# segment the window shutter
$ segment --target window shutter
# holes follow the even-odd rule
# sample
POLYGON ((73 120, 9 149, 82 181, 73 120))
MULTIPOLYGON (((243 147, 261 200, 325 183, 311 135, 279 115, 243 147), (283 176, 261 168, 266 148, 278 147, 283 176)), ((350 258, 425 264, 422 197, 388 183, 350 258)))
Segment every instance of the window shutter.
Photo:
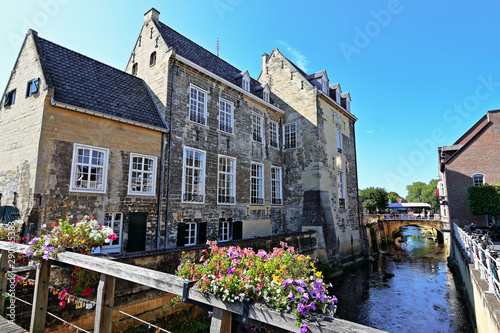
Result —
POLYGON ((185 236, 185 232, 186 224, 182 222, 180 222, 178 223, 177 242, 177 247, 181 247, 184 246, 186 241, 185 236))
POLYGON ((10 93, 6 93, 4 97, 4 106, 7 106, 11 104, 10 102, 11 98, 11 93, 9 92, 10 93))
POLYGON ((242 239, 242 221, 236 221, 232 223, 233 227, 233 240, 237 240, 242 239))
POLYGON ((205 244, 207 240, 206 233, 207 227, 207 223, 205 222, 199 222, 198 225, 198 244, 205 244))

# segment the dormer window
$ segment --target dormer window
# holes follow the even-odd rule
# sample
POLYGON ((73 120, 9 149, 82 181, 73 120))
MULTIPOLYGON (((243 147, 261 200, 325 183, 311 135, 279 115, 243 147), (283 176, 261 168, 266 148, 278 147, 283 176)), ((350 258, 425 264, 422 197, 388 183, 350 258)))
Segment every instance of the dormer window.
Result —
POLYGON ((250 91, 250 79, 248 75, 249 74, 245 74, 242 79, 242 88, 247 91, 250 91))
POLYGON ((156 51, 154 52, 150 55, 150 66, 154 66, 156 63, 156 58, 157 54, 156 51))
POLYGON ((323 76, 323 79, 321 81, 321 88, 322 92, 325 92, 326 94, 327 90, 327 82, 323 76))
POLYGON ((39 83, 40 81, 38 77, 37 79, 33 79, 29 81, 28 80, 27 86, 26 97, 29 97, 38 92, 39 88, 39 83))
POLYGON ((338 89, 335 89, 335 101, 340 104, 340 95, 338 89))
POLYGON ((268 86, 266 84, 263 90, 263 100, 269 103, 270 101, 270 91, 268 86))
POLYGON ((7 106, 13 105, 15 102, 16 93, 16 89, 13 89, 5 94, 4 99, 4 104, 5 108, 7 106))
POLYGON ((132 67, 132 75, 137 76, 138 68, 138 63, 135 63, 132 67))

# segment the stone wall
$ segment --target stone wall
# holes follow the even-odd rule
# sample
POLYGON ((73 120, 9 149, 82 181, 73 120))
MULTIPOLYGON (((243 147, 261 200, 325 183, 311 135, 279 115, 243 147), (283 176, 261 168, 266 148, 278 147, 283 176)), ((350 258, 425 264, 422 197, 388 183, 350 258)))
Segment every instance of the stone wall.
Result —
POLYGON ((32 201, 34 197, 35 185, 35 178, 38 154, 37 154, 40 137, 44 100, 47 93, 47 87, 43 77, 32 34, 28 34, 24 42, 6 88, 5 93, 16 89, 15 104, 5 107, 3 102, 4 96, 1 96, 0 113, 0 192, 1 196, 0 205, 13 205, 19 208, 21 217, 26 221, 32 207, 32 201), (40 84, 38 92, 26 98, 27 82, 40 77, 40 84))
POLYGON ((146 249, 151 250, 156 248, 156 231, 158 220, 158 203, 160 182, 162 133, 122 123, 52 106, 47 97, 39 150, 38 171, 35 205, 38 209, 40 224, 49 224, 72 214, 76 220, 86 215, 93 216, 102 223, 106 212, 124 212, 122 250, 127 250, 129 213, 134 212, 147 212, 146 249), (70 191, 70 182, 74 148, 75 143, 102 148, 109 149, 109 158, 107 174, 107 187, 105 193, 81 192, 70 191), (128 195, 130 153, 138 153, 157 158, 156 194, 152 196, 128 195))

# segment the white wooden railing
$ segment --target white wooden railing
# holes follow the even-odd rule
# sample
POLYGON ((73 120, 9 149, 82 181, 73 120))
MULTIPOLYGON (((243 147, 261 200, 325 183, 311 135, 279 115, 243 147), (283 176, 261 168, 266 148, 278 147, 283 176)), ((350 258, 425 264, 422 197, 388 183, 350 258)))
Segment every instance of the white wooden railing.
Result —
POLYGON ((495 294, 500 301, 500 260, 496 251, 482 248, 482 241, 465 231, 455 224, 453 224, 454 234, 457 240, 469 259, 469 262, 474 264, 474 268, 480 272, 480 277, 488 283, 488 289, 486 292, 495 294))
MULTIPOLYGON (((31 319, 30 332, 37 333, 44 333, 48 299, 51 262, 58 262, 81 267, 93 271, 101 273, 96 302, 94 333, 112 332, 112 318, 116 278, 121 279, 173 294, 183 296, 185 280, 178 276, 106 259, 69 252, 63 252, 58 254, 56 259, 52 259, 48 261, 43 260, 37 269, 31 319)), ((188 299, 203 305, 212 307, 213 313, 211 327, 211 333, 225 333, 231 331, 231 320, 232 314, 242 314, 242 302, 230 303, 224 302, 210 294, 200 292, 194 286, 189 288, 188 299)), ((300 332, 299 328, 295 326, 295 316, 290 313, 283 313, 276 311, 262 303, 251 303, 248 307, 248 317, 251 321, 258 322, 294 332, 300 332)), ((314 315, 311 320, 305 321, 312 333, 347 333, 352 332, 375 333, 384 333, 382 331, 340 319, 319 315, 314 315)), ((28 246, 19 244, 0 241, 0 269, 9 273, 8 257, 9 253, 24 253, 28 246)), ((0 274, 0 289, 5 292, 7 285, 7 279, 6 274, 0 274)), ((0 313, 3 313, 5 298, 0 296, 0 313)))

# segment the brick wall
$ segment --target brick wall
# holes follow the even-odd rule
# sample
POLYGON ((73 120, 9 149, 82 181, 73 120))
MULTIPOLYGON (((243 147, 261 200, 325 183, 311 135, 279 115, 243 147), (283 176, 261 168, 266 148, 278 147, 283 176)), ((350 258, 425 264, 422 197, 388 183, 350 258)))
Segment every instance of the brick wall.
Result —
POLYGON ((445 183, 447 188, 446 192, 448 196, 450 221, 459 225, 474 223, 483 226, 486 222, 485 216, 475 216, 470 213, 466 196, 467 188, 473 185, 472 179, 472 175, 476 173, 484 174, 484 179, 486 184, 496 184, 500 183, 500 151, 499 147, 500 137, 500 111, 489 111, 487 115, 491 123, 475 138, 470 141, 452 161, 446 164, 446 168, 444 174, 445 183))

